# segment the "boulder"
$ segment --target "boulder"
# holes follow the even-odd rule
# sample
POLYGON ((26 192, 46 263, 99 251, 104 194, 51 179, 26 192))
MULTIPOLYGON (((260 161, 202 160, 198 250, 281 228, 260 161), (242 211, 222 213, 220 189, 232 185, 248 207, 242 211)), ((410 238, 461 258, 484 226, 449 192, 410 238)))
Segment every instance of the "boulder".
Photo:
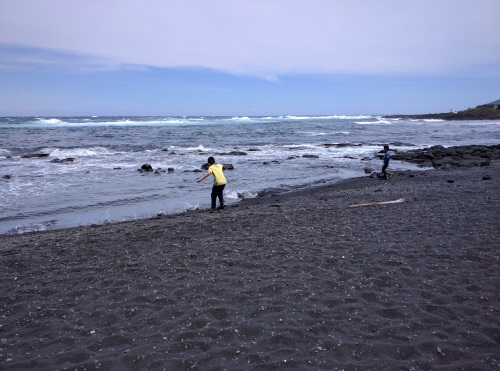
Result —
POLYGON ((74 160, 74 158, 70 158, 62 159, 56 158, 54 159, 49 162, 54 163, 64 163, 73 162, 74 160))
POLYGON ((172 167, 166 169, 166 170, 161 168, 157 168, 154 172, 154 174, 169 173, 170 173, 174 172, 174 168, 170 168, 172 167))
POLYGON ((11 175, 6 175, 2 176, 2 179, 7 180, 11 179, 11 175))
POLYGON ((137 170, 142 173, 143 172, 152 172, 153 170, 152 166, 149 164, 143 164, 140 169, 137 170))
POLYGON ((355 147, 361 146, 362 144, 344 143, 326 143, 318 145, 327 148, 336 147, 336 148, 355 147))
POLYGON ((246 152, 240 151, 232 151, 228 153, 221 153, 218 155, 225 156, 229 155, 234 156, 246 156, 247 154, 246 152))
POLYGON ((384 174, 380 172, 372 172, 374 173, 370 174, 370 178, 376 178, 380 179, 384 178, 384 174))

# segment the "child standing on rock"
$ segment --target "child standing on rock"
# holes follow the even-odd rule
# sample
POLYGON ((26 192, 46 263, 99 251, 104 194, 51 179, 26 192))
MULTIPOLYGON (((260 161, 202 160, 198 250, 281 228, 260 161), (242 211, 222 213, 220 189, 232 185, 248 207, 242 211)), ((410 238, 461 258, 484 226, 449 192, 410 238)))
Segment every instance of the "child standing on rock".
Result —
POLYGON ((211 196, 211 209, 216 211, 216 201, 218 197, 220 205, 217 209, 223 209, 225 206, 223 195, 223 191, 227 182, 223 172, 223 164, 216 164, 214 157, 209 157, 207 161, 208 163, 208 171, 201 178, 196 181, 199 183, 207 177, 212 174, 214 179, 211 196))

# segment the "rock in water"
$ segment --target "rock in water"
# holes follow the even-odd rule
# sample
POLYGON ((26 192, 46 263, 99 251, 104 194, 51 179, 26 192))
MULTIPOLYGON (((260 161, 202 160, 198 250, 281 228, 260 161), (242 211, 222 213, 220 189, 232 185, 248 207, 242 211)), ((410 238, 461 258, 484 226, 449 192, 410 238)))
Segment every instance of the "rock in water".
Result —
POLYGON ((49 155, 50 154, 40 153, 33 153, 35 154, 30 154, 22 155, 21 158, 25 158, 42 157, 48 157, 49 155))
POLYGON ((144 171, 148 172, 153 171, 153 169, 151 165, 149 164, 144 164, 141 166, 141 170, 144 171))

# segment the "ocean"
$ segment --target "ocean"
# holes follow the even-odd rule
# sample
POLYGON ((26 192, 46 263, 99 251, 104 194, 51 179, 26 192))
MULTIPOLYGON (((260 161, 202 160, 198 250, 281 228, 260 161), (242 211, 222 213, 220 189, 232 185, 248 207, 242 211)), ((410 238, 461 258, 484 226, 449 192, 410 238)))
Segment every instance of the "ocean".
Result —
MULTIPOLYGON (((500 121, 456 121, 422 120, 407 121, 368 115, 351 116, 333 115, 326 116, 216 117, 0 117, 0 234, 10 234, 145 218, 161 214, 171 214, 210 207, 211 176, 198 185, 196 181, 204 172, 199 172, 209 156, 214 156, 218 163, 233 165, 234 169, 224 171, 228 182, 224 194, 228 204, 270 192, 282 192, 334 183, 342 179, 365 175, 365 167, 380 171, 381 161, 376 156, 386 142, 393 151, 400 151, 437 145, 500 144, 500 121), (156 172, 142 173, 137 170, 149 163, 156 172), (23 158, 27 154, 44 154, 48 156, 23 158)), ((390 170, 416 169, 415 165, 392 160, 390 170)))

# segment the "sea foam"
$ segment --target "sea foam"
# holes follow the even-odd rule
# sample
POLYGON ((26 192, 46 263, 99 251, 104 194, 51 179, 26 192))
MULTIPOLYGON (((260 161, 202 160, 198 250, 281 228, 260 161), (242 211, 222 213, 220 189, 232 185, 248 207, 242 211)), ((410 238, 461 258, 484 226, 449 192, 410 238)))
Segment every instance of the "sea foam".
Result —
POLYGON ((49 153, 51 157, 66 157, 64 158, 73 157, 90 157, 106 155, 114 154, 117 152, 112 152, 108 149, 104 147, 92 147, 90 148, 75 148, 71 149, 49 148, 44 148, 41 152, 45 153, 49 153))

